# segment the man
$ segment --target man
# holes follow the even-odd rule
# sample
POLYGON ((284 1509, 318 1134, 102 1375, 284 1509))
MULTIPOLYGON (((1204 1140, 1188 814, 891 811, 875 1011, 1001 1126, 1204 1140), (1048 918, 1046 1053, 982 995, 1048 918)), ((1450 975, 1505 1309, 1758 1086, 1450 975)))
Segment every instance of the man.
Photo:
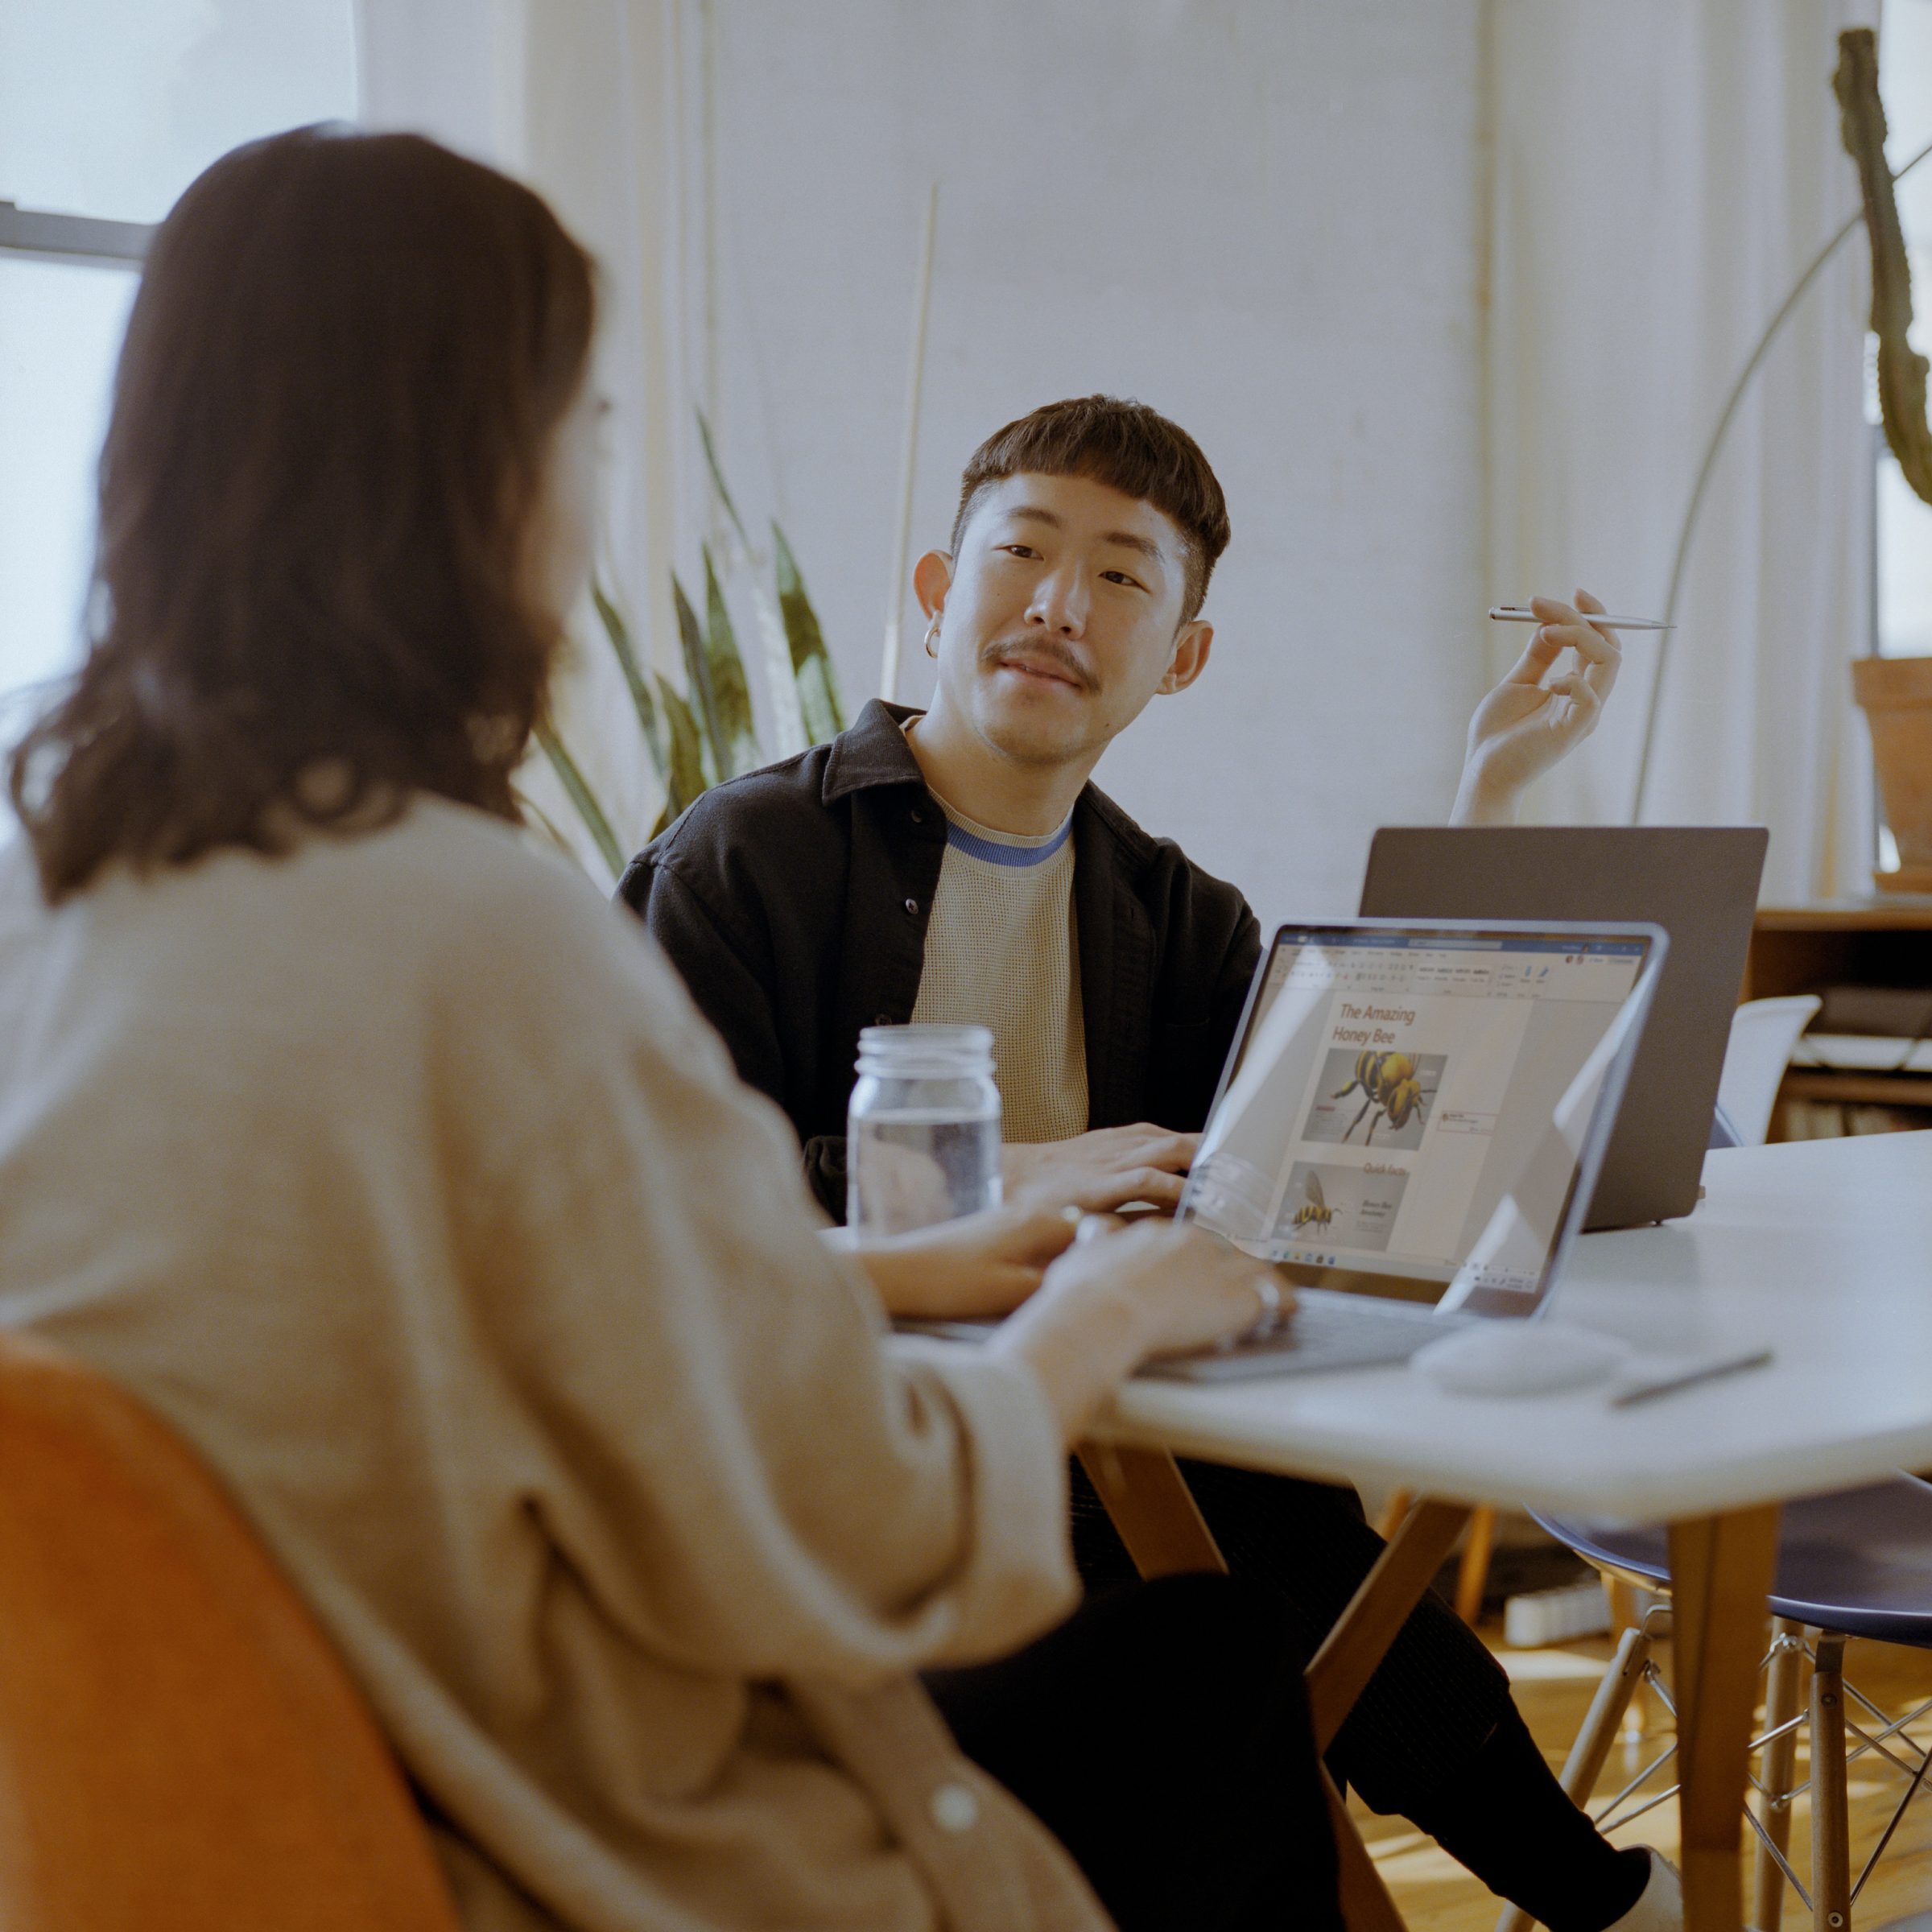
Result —
MULTIPOLYGON (((741 1078, 777 1100, 799 1132, 813 1186, 834 1218, 843 1216, 845 1113, 861 1028, 910 1021, 980 1022, 994 1030, 1009 1198, 1096 1208, 1177 1199, 1260 953, 1259 925, 1239 893, 1142 831, 1088 782, 1101 753, 1154 697, 1187 690, 1207 667, 1214 634, 1199 612, 1229 526, 1220 487, 1192 438, 1145 406, 1096 396, 1048 406, 998 431, 965 470, 950 552, 923 556, 914 574, 939 680, 925 713, 875 702, 834 742, 708 791, 630 866, 621 885, 731 1048, 741 1078)), ((1554 1932, 1666 1932, 1682 1922, 1674 1875, 1650 1853, 1614 1852, 1562 1794, 1510 1701, 1503 1674, 1447 1608, 1431 1597, 1411 1617, 1342 1729, 1329 1761, 1378 1810, 1402 1812, 1554 1932)), ((1584 619, 1603 607, 1579 592, 1577 608, 1545 599, 1524 657, 1476 712, 1454 815, 1460 823, 1507 822, 1523 787, 1591 729, 1620 663, 1616 639, 1584 619), (1580 667, 1551 675, 1566 649, 1580 667)), ((1381 1549, 1347 1493, 1236 1470, 1183 1465, 1230 1565, 1273 1586, 1307 1649, 1318 1643, 1381 1549)), ((1075 1469, 1075 1550, 1090 1587, 1133 1575, 1117 1537, 1075 1469)))
MULTIPOLYGON (((992 1025, 1004 1108, 1008 1197, 1107 1208, 1133 1199, 1175 1203, 1260 952, 1259 926, 1239 893, 1144 832, 1088 781, 1102 753, 1154 698, 1187 690, 1208 667, 1214 631, 1199 613, 1230 528, 1220 485, 1192 438, 1145 406, 1096 397, 1051 405, 1001 430, 976 452, 964 475, 951 554, 927 553, 914 572, 939 682, 926 713, 875 702, 833 743, 712 790, 632 863, 621 886, 733 1050, 741 1075, 782 1106, 799 1135, 814 1189, 834 1219, 844 1218, 845 1117, 860 1029, 870 1024, 969 1019, 992 1025)), ((1616 641, 1564 604, 1538 599, 1539 627, 1517 665, 1476 712, 1454 819, 1506 823, 1524 786, 1592 729, 1620 663, 1616 641), (1567 648, 1581 667, 1549 675, 1567 648)))

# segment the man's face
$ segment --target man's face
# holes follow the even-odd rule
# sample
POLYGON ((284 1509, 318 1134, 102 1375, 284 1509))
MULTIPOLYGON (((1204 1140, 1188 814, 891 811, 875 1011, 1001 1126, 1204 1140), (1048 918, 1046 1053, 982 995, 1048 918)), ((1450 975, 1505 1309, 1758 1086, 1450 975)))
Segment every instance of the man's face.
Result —
POLYGON ((927 611, 938 613, 940 696, 935 701, 997 753, 1020 764, 1052 766, 1095 758, 1157 693, 1183 689, 1204 664, 1212 631, 1199 620, 1179 624, 1185 580, 1184 539, 1170 518, 1150 504, 1086 477, 1028 475, 1005 478, 981 493, 950 566, 935 552, 922 559, 915 580, 927 611))

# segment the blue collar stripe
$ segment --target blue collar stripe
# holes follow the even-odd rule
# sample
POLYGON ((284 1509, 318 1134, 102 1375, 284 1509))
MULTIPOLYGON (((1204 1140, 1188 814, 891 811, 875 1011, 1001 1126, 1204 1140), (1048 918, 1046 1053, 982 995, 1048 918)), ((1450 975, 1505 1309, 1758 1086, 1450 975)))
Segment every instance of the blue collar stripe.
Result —
POLYGON ((1059 852, 1071 834, 1071 816, 1052 839, 1038 846, 1013 846, 985 840, 948 820, 947 844, 976 860, 1000 865, 1025 868, 1042 864, 1059 852))

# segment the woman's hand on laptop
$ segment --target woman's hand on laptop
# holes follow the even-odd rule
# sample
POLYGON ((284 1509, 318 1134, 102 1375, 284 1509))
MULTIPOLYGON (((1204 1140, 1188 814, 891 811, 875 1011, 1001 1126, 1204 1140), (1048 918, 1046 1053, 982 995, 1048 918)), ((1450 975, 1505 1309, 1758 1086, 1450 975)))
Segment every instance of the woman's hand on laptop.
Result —
POLYGON ((1216 1237, 1170 1221, 1144 1221, 1121 1232, 1108 1232, 1078 1243, 1047 1269, 1041 1290, 997 1330, 990 1346, 1026 1361, 1061 1421, 1063 1440, 1075 1443, 1121 1381, 1150 1355, 1208 1344, 1290 1307, 1292 1297, 1270 1269, 1216 1237))
POLYGON ((1073 1243, 1080 1216, 1063 1208, 1049 1209, 1013 1204, 893 1236, 852 1236, 839 1242, 869 1275, 888 1312, 894 1316, 927 1319, 970 1319, 1005 1315, 1037 1290, 1049 1265, 1073 1243))
POLYGON ((1146 1122, 1132 1125, 1090 1131, 1065 1141, 1033 1144, 1007 1144, 1001 1151, 1005 1199, 1013 1204, 1042 1207, 1075 1206, 1093 1212, 1107 1212, 1139 1201, 1170 1211, 1178 1206, 1185 1177, 1198 1146, 1199 1134, 1172 1132, 1146 1122))
POLYGON ((1539 623, 1518 662, 1479 706, 1470 724, 1466 761, 1450 822, 1453 824, 1505 824, 1513 823, 1521 791, 1592 732, 1620 667, 1620 648, 1614 633, 1586 621, 1605 606, 1579 589, 1574 606, 1544 597, 1530 600, 1539 623), (1577 668, 1553 676, 1550 674, 1566 650, 1576 652, 1577 668))

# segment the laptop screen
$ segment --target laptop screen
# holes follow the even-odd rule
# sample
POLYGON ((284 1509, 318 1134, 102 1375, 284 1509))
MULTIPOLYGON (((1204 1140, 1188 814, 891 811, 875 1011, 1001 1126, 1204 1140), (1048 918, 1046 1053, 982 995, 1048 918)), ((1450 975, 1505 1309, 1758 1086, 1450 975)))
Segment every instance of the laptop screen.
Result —
POLYGON ((1653 927, 1357 925, 1282 927, 1258 976, 1183 1196, 1182 1212, 1310 1284, 1354 1286, 1501 1313, 1527 1313, 1545 1290, 1567 1232, 1579 1178, 1593 1179, 1648 1000, 1663 940, 1653 927))

